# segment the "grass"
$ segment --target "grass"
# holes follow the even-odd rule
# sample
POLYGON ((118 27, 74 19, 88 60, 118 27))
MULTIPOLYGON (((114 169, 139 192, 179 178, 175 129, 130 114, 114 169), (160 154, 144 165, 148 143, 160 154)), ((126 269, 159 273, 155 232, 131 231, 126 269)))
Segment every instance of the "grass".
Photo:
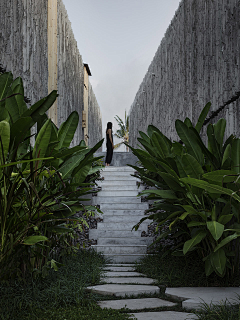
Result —
POLYGON ((158 281, 158 285, 162 286, 175 287, 203 287, 214 286, 218 287, 223 286, 240 286, 240 281, 239 277, 227 278, 228 277, 222 278, 218 277, 216 274, 212 274, 210 277, 206 277, 205 273, 204 264, 200 258, 196 255, 188 256, 187 259, 184 257, 179 257, 168 255, 162 258, 160 254, 153 254, 155 255, 150 255, 141 260, 141 262, 136 264, 136 270, 158 281))
POLYGON ((97 296, 85 290, 86 286, 94 285, 100 282, 101 273, 105 262, 103 256, 91 250, 81 250, 74 256, 65 256, 63 262, 64 266, 57 271, 51 270, 46 278, 42 278, 34 279, 30 277, 25 282, 17 280, 7 283, 0 283, 0 319, 23 320, 31 319, 48 320, 89 319, 129 319, 129 316, 118 311, 105 309, 103 310, 96 304, 97 296))
POLYGON ((202 309, 199 311, 195 311, 198 320, 240 320, 240 305, 239 303, 240 301, 236 301, 236 304, 227 304, 227 302, 221 303, 223 304, 215 305, 211 304, 210 306, 204 303, 202 305, 202 309))

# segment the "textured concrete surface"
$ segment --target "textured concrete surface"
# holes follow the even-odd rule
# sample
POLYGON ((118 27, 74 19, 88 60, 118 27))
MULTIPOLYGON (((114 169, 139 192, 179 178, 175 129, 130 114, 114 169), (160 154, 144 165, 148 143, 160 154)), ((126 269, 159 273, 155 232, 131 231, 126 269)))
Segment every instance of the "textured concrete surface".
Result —
POLYGON ((151 312, 135 313, 131 314, 138 320, 184 320, 197 319, 197 318, 194 314, 190 314, 181 312, 169 311, 163 311, 159 312, 151 312))
POLYGON ((130 114, 130 145, 137 147, 137 138, 139 130, 146 132, 148 125, 152 124, 158 127, 165 135, 174 140, 180 140, 176 134, 174 123, 177 118, 182 120, 188 117, 196 124, 197 119, 202 109, 208 101, 212 102, 211 111, 215 111, 227 103, 226 107, 213 119, 213 123, 223 117, 227 119, 228 123, 226 131, 227 136, 233 133, 239 136, 240 130, 239 126, 240 114, 240 98, 230 104, 230 100, 240 91, 240 58, 239 51, 240 43, 239 30, 240 0, 220 0, 216 1, 194 0, 182 0, 167 30, 142 82, 131 107, 130 114))
POLYGON ((131 285, 111 284, 103 284, 105 285, 100 285, 87 287, 87 289, 100 294, 107 295, 121 296, 123 297, 126 295, 134 295, 134 296, 145 293, 150 294, 159 293, 160 291, 159 287, 155 286, 143 285, 131 285))
POLYGON ((182 306, 188 309, 194 308, 196 309, 200 308, 201 304, 205 301, 207 304, 214 303, 218 303, 228 300, 228 302, 233 302, 237 297, 237 295, 240 295, 240 287, 198 287, 194 288, 188 287, 183 287, 181 288, 167 288, 165 292, 167 296, 184 300, 182 303, 182 306))
POLYGON ((102 301, 98 302, 98 305, 102 308, 109 308, 116 309, 127 308, 133 310, 141 310, 146 308, 150 308, 167 307, 171 307, 176 305, 176 303, 174 303, 164 300, 156 298, 144 298, 142 299, 126 299, 116 300, 102 301))
POLYGON ((114 263, 114 265, 110 265, 105 267, 105 268, 103 269, 108 270, 115 272, 127 272, 134 271, 135 269, 135 267, 133 266, 126 266, 128 265, 118 266, 116 263, 116 267, 114 263))
POLYGON ((107 283, 124 284, 137 284, 150 285, 155 283, 157 282, 153 279, 144 277, 133 277, 130 276, 126 277, 112 277, 102 278, 102 282, 103 281, 107 283))
MULTIPOLYGON (((92 86, 89 82, 88 95, 88 124, 89 132, 88 137, 89 135, 88 146, 93 147, 96 143, 102 139, 102 117, 100 108, 98 104, 97 99, 92 88, 92 86)), ((103 149, 99 149, 100 152, 103 149)))

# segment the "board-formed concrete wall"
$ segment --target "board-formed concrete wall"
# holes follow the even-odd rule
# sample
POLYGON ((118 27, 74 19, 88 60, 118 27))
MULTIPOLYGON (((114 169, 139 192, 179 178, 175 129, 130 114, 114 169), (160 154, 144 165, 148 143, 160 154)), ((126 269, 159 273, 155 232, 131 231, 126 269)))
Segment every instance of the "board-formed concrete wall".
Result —
POLYGON ((14 78, 21 76, 22 77, 25 89, 25 95, 30 99, 32 104, 34 103, 48 94, 48 49, 47 45, 48 41, 47 28, 48 10, 47 1, 39 0, 1 0, 0 3, 0 63, 3 68, 13 73, 14 78))
POLYGON ((88 137, 89 135, 88 144, 91 148, 92 147, 99 141, 102 139, 102 118, 100 109, 96 98, 92 88, 92 86, 89 82, 88 89, 88 137))
MULTIPOLYGON (((25 94, 32 104, 44 97, 48 94, 48 0, 0 0, 0 66, 7 71, 11 71, 15 78, 19 76, 23 78, 25 94)), ((84 67, 81 55, 78 48, 65 7, 62 0, 57 0, 57 28, 58 66, 57 85, 59 96, 57 100, 58 111, 57 113, 58 127, 65 120, 71 112, 76 110, 79 114, 79 125, 72 144, 76 146, 83 137, 82 120, 84 77, 83 79, 84 67)), ((101 126, 101 113, 94 94, 91 88, 91 104, 89 105, 90 129, 94 128, 90 134, 91 144, 100 140, 102 136, 98 131, 94 129, 96 125, 101 126)))
POLYGON ((239 112, 240 102, 240 0, 182 0, 171 23, 168 28, 141 84, 130 110, 130 145, 137 146, 138 130, 146 132, 148 124, 152 124, 158 127, 165 135, 174 140, 178 140, 175 130, 175 120, 178 118, 182 120, 188 117, 195 123, 202 109, 207 102, 212 101, 210 115, 212 123, 223 117, 228 121, 226 135, 233 133, 240 136, 239 124, 240 116, 239 112))

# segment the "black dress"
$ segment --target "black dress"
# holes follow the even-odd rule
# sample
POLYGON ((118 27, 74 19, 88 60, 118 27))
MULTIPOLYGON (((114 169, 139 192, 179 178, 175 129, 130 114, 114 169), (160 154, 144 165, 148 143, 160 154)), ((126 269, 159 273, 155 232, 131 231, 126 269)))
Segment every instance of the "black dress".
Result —
MULTIPOLYGON (((107 151, 106 156, 105 163, 110 164, 112 159, 113 153, 113 149, 112 144, 109 137, 109 135, 107 132, 106 137, 106 143, 107 151)), ((113 137, 111 132, 111 137, 113 142, 113 137)))

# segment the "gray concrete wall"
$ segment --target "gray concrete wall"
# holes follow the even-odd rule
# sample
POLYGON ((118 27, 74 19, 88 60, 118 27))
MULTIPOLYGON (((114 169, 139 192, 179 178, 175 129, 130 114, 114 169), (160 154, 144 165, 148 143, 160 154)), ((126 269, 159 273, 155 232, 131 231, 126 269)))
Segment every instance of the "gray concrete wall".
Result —
POLYGON ((175 130, 175 120, 178 118, 182 120, 188 117, 195 123, 203 107, 208 101, 212 102, 210 116, 212 116, 211 123, 222 117, 226 118, 228 122, 226 134, 235 133, 238 137, 240 133, 239 124, 240 116, 239 112, 240 102, 239 95, 240 89, 240 0, 234 0, 182 0, 176 13, 166 32, 138 91, 130 110, 130 145, 137 146, 138 130, 146 132, 148 124, 152 124, 158 127, 165 135, 174 140, 178 140, 175 130))
POLYGON ((48 77, 47 22, 47 14, 48 10, 47 5, 47 1, 39 0, 0 0, 0 48, 1 52, 0 59, 0 63, 4 69, 13 73, 14 78, 21 76, 22 77, 25 89, 25 94, 31 101, 31 105, 48 94, 48 77))
POLYGON ((62 0, 58 0, 58 91, 59 95, 58 100, 58 123, 61 124, 69 116, 71 112, 76 111, 79 113, 79 124, 73 140, 72 145, 76 145, 83 139, 82 120, 83 100, 84 78, 82 57, 79 51, 78 46, 73 33, 68 15, 62 0))
POLYGON ((89 133, 88 134, 89 138, 88 143, 90 147, 93 147, 98 141, 102 139, 102 120, 101 111, 94 93, 91 85, 89 82, 88 91, 88 129, 89 133))
MULTIPOLYGON (((48 36, 47 32, 48 28, 48 0, 0 0, 0 47, 1 51, 0 60, 0 65, 5 69, 12 72, 15 78, 19 76, 23 78, 25 90, 25 95, 30 99, 32 104, 48 94, 48 36)), ((77 45, 65 7, 62 0, 58 0, 58 91, 59 95, 58 100, 58 125, 65 121, 69 114, 74 110, 78 111, 80 120, 77 132, 74 137, 72 145, 78 144, 83 137, 82 122, 83 98, 84 79, 83 76, 83 61, 77 45)), ((90 130, 90 147, 101 139, 101 114, 93 91, 91 88, 91 102, 89 106, 90 130)))

